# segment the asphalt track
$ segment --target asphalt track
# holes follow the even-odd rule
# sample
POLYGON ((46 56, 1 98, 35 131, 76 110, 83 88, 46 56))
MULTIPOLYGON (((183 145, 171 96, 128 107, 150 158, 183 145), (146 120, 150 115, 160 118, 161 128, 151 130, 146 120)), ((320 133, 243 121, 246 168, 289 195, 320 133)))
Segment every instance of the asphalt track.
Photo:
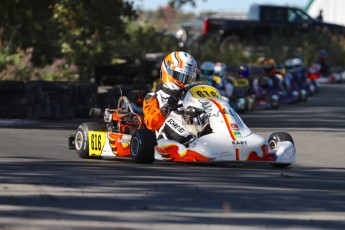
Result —
POLYGON ((152 165, 139 165, 127 160, 84 160, 79 158, 74 151, 67 148, 67 136, 72 133, 81 121, 76 120, 62 121, 32 121, 6 120, 0 121, 0 212, 0 229, 36 229, 96 229, 199 229, 345 229, 345 84, 322 85, 320 93, 310 98, 307 102, 294 105, 285 105, 277 110, 266 110, 250 112, 242 115, 244 122, 255 132, 267 137, 272 131, 287 131, 293 136, 297 150, 297 163, 286 169, 277 169, 267 164, 179 164, 163 162, 156 162, 152 165))

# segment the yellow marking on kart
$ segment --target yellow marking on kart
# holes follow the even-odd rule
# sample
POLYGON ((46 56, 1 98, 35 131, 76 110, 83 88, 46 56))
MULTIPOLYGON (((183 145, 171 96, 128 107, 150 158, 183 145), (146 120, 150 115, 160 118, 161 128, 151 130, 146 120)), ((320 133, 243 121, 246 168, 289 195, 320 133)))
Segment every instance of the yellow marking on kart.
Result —
POLYGON ((213 87, 205 85, 199 85, 201 86, 196 86, 190 89, 191 94, 196 98, 221 98, 221 97, 217 89, 213 87))
POLYGON ((100 156, 104 147, 106 140, 106 134, 105 132, 95 131, 89 131, 88 136, 89 155, 92 156, 100 156))
POLYGON ((235 86, 238 87, 247 87, 249 84, 249 80, 245 79, 237 79, 235 82, 235 86))

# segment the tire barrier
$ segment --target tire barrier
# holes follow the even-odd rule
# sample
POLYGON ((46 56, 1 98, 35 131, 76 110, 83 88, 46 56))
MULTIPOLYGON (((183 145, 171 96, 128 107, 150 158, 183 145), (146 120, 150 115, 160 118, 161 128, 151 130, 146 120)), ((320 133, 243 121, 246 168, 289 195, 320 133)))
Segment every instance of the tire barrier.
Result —
POLYGON ((97 106, 97 86, 92 83, 57 82, 41 81, 30 81, 26 82, 22 81, 0 81, 0 118, 19 119, 57 119, 80 118, 84 118, 88 117, 88 112, 91 107, 97 106))

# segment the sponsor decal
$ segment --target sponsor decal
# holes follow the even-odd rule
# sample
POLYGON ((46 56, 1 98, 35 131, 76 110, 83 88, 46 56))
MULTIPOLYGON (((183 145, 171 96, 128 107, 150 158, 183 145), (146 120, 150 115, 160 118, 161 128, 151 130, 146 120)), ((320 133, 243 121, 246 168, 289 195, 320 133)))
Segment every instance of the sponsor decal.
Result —
POLYGON ((231 129, 234 130, 239 130, 239 128, 237 124, 235 123, 231 123, 231 129))
POLYGON ((210 154, 215 157, 227 157, 234 156, 234 153, 229 151, 225 151, 221 152, 218 152, 210 154))
POLYGON ((177 131, 182 134, 182 133, 186 130, 174 120, 170 118, 167 122, 168 125, 177 131))
POLYGON ((241 132, 237 131, 235 131, 233 132, 236 137, 241 137, 241 132))
POLYGON ((119 138, 118 141, 119 142, 123 144, 130 144, 131 138, 131 137, 122 136, 122 138, 119 138))
POLYGON ((241 141, 235 140, 237 141, 232 141, 233 146, 236 147, 246 147, 247 145, 247 141, 241 141))
POLYGON ((212 110, 212 104, 208 102, 210 101, 203 102, 199 100, 199 101, 202 105, 203 109, 208 113, 210 113, 212 110))

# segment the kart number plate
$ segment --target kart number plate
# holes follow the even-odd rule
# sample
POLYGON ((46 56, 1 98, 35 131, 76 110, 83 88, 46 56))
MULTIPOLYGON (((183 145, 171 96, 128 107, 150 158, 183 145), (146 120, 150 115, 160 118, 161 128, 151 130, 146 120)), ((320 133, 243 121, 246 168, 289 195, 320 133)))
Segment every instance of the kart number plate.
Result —
POLYGON ((249 81, 246 79, 237 79, 235 83, 236 88, 237 87, 241 87, 239 88, 243 87, 247 87, 249 85, 249 81))
POLYGON ((106 140, 106 136, 104 132, 91 131, 90 130, 88 134, 89 154, 91 156, 100 156, 104 147, 106 140))
POLYGON ((203 86, 196 86, 191 89, 190 90, 191 94, 196 98, 221 98, 221 97, 217 89, 213 87, 205 85, 201 85, 203 86))

